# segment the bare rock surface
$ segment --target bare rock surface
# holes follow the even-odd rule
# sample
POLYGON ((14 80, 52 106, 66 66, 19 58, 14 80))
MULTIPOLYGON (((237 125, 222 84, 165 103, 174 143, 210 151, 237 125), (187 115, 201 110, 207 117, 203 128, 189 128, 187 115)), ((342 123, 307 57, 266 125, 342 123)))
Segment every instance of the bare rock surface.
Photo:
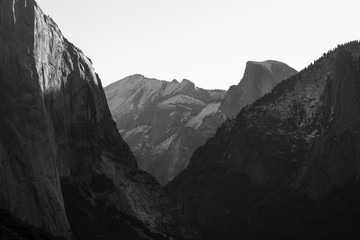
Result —
POLYGON ((136 160, 127 144, 122 139, 111 116, 100 80, 92 67, 91 60, 65 38, 51 18, 45 15, 33 0, 2 0, 0 4, 0 169, 0 207, 24 222, 55 235, 69 238, 74 235, 81 239, 99 239, 103 237, 101 228, 113 234, 113 237, 125 236, 129 239, 190 239, 198 237, 196 231, 188 227, 156 181, 149 175, 138 170, 136 160), (74 218, 84 219, 90 215, 93 226, 99 226, 93 235, 86 235, 80 230, 86 227, 79 222, 75 224, 74 218), (111 225, 116 224, 125 226, 120 229, 111 229, 111 225), (132 237, 125 234, 132 231, 132 237), (61 183, 66 191, 62 192, 61 183), (78 205, 79 200, 85 204, 78 205), (121 215, 121 220, 115 221, 121 215), (100 221, 107 222, 106 226, 100 221))
POLYGON ((256 100, 268 93, 278 84, 282 81, 288 78, 297 73, 297 71, 286 64, 278 61, 272 60, 269 60, 261 62, 247 61, 246 67, 243 78, 238 85, 234 85, 230 87, 224 99, 223 100, 220 108, 228 118, 233 118, 239 113, 241 109, 247 105, 252 104, 256 100))
POLYGON ((196 87, 191 81, 185 79, 180 82, 174 80, 170 82, 147 78, 139 74, 124 78, 104 88, 108 103, 114 119, 120 132, 133 151, 138 161, 139 168, 150 173, 163 185, 172 179, 186 167, 193 151, 215 133, 216 129, 226 117, 219 111, 220 102, 227 92, 220 90, 207 90, 196 87))

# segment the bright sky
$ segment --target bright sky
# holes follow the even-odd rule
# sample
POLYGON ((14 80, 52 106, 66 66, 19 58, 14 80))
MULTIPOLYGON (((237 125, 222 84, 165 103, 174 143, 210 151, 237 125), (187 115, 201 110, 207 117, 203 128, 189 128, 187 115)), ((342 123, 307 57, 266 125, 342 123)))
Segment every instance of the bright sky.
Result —
POLYGON ((91 58, 104 86, 132 74, 139 73, 148 77, 171 81, 174 78, 180 80, 184 78, 191 80, 198 86, 209 89, 228 89, 229 85, 237 84, 242 77, 245 65, 247 60, 260 61, 272 59, 284 62, 298 70, 300 70, 338 44, 360 39, 360 0, 205 0, 54 0, 36 0, 44 12, 52 17, 59 26, 65 36, 91 58))

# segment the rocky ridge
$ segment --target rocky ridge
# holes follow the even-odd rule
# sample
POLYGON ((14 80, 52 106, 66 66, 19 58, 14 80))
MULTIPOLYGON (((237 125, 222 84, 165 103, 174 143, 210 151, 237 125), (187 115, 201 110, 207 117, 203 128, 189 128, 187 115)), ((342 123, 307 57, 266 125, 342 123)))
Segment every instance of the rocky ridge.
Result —
POLYGON ((221 99, 225 96, 225 91, 219 90, 205 90, 197 87, 191 82, 185 79, 180 82, 175 80, 169 82, 152 79, 136 74, 123 79, 105 87, 105 92, 110 109, 120 132, 133 151, 138 161, 139 168, 152 174, 161 184, 165 184, 185 168, 192 153, 197 147, 204 143, 206 139, 214 134, 216 128, 224 119, 218 112, 221 99))

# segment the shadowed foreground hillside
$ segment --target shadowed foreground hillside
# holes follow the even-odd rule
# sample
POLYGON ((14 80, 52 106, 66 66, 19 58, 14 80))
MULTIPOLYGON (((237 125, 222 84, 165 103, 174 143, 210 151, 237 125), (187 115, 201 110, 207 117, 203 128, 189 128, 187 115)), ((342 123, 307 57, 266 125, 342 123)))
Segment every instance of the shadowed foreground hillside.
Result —
POLYGON ((305 239, 354 239, 360 237, 360 187, 358 179, 360 175, 360 43, 356 41, 337 47, 297 74, 275 87, 273 91, 240 112, 235 119, 227 121, 219 128, 215 136, 207 141, 205 145, 196 150, 192 157, 188 168, 166 187, 181 210, 191 222, 200 226, 205 239, 305 239))

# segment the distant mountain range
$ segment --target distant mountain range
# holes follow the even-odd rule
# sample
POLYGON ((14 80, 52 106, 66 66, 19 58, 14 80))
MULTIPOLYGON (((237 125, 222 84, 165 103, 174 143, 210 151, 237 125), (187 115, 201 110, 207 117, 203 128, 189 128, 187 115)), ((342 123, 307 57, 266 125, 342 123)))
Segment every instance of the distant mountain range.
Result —
POLYGON ((200 89, 188 80, 167 82, 136 75, 131 76, 110 85, 105 90, 88 57, 63 36, 55 22, 41 10, 34 0, 0 0, 0 240, 99 240, 213 240, 236 239, 270 239, 299 240, 360 239, 360 41, 355 41, 338 46, 298 73, 286 64, 272 60, 261 62, 248 62, 242 80, 228 91, 200 89))
POLYGON ((207 138, 215 133, 216 128, 224 120, 222 116, 215 117, 210 121, 204 121, 218 112, 220 102, 224 97, 226 92, 221 90, 205 90, 197 87, 191 82, 187 80, 169 82, 146 78, 141 75, 133 75, 112 84, 106 87, 105 91, 111 112, 120 132, 133 151, 138 161, 139 168, 150 173, 158 179, 160 183, 165 184, 185 168, 192 153, 198 146, 204 143, 207 138))
POLYGON ((296 70, 281 62, 271 60, 263 62, 248 62, 243 78, 237 86, 232 86, 228 92, 221 90, 207 90, 196 87, 193 83, 187 80, 167 82, 154 79, 150 79, 138 74, 127 77, 104 88, 111 112, 120 132, 136 156, 139 168, 152 174, 163 185, 170 181, 188 165, 191 155, 195 149, 205 143, 207 139, 215 134, 216 130, 227 117, 233 117, 244 107, 270 91, 278 83, 296 73, 296 70))

